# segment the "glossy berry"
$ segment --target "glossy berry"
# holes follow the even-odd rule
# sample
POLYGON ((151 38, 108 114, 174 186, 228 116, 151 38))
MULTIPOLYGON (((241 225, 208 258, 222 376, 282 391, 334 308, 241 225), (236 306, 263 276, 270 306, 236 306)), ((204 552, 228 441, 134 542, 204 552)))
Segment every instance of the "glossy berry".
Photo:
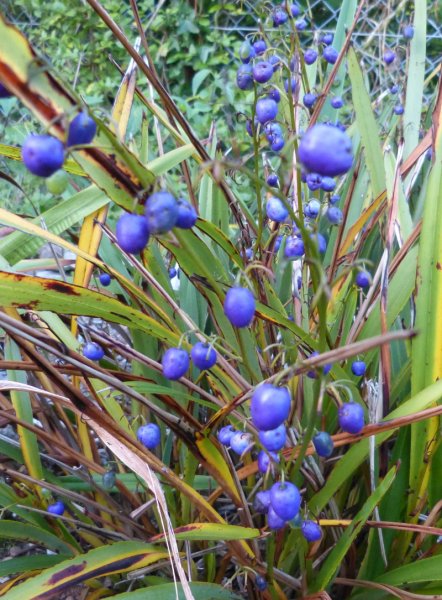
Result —
MULTIPOLYGON (((331 370, 332 366, 331 364, 326 364, 322 366, 322 369, 323 375, 327 375, 331 370)), ((307 376, 312 379, 316 379, 317 378, 317 374, 315 370, 312 370, 307 372, 307 376)), ((316 351, 312 352, 309 358, 311 358, 319 355, 319 351, 316 351)))
POLYGON ((266 181, 267 185, 271 186, 272 187, 278 187, 278 177, 275 173, 271 173, 267 178, 266 181))
POLYGON ((338 96, 334 97, 330 100, 330 102, 331 106, 336 109, 343 107, 344 103, 342 98, 338 96))
POLYGON ((239 89, 244 90, 248 90, 253 88, 253 76, 252 69, 251 65, 247 64, 242 64, 239 68, 236 75, 236 82, 239 89))
POLYGON ((269 98, 260 98, 256 104, 256 118, 262 125, 270 121, 274 120, 278 112, 278 104, 273 100, 269 98))
POLYGON ((227 292, 224 303, 224 312, 230 322, 237 328, 248 327, 251 323, 254 316, 256 305, 255 299, 253 293, 248 288, 238 287, 232 287, 227 292))
POLYGON ((329 192, 333 191, 336 186, 336 183, 334 179, 326 176, 322 178, 320 187, 325 191, 329 192))
POLYGON ((177 269, 175 267, 171 267, 168 272, 170 280, 176 277, 177 275, 177 269))
POLYGON ((299 511, 301 503, 301 496, 297 487, 293 484, 289 482, 277 482, 271 487, 270 492, 271 506, 277 515, 282 519, 286 521, 290 520, 296 516, 299 511))
POLYGON ((267 97, 278 103, 280 102, 281 96, 280 91, 276 88, 272 88, 268 93, 267 97))
POLYGON ((119 219, 116 226, 116 236, 119 246, 126 252, 131 254, 141 252, 147 244, 149 237, 149 230, 147 221, 144 216, 128 213, 124 213, 119 219))
POLYGON ((61 516, 65 511, 65 506, 63 502, 62 501, 58 501, 54 503, 47 506, 47 512, 54 515, 61 516))
POLYGON ((304 537, 308 542, 312 542, 319 541, 322 536, 322 530, 320 526, 314 521, 310 520, 304 520, 301 526, 301 532, 304 537))
POLYGON ((324 45, 328 46, 328 45, 332 44, 333 40, 333 34, 331 33, 325 33, 321 38, 321 40, 320 40, 324 45))
POLYGON ((306 108, 312 108, 316 102, 317 100, 317 95, 313 93, 306 93, 303 97, 303 103, 306 108))
POLYGON ((0 84, 0 99, 11 97, 12 95, 5 86, 1 83, 0 84))
POLYGON ((316 124, 303 135, 299 145, 299 158, 305 168, 312 172, 317 173, 323 176, 336 176, 346 173, 351 167, 353 163, 352 145, 351 140, 345 132, 332 125, 322 124, 316 124))
POLYGON ((260 575, 257 575, 255 579, 255 584, 257 588, 259 591, 263 591, 266 590, 268 585, 266 579, 260 575))
POLYGON ((263 40, 256 40, 258 41, 254 42, 253 47, 255 51, 256 55, 260 55, 264 53, 267 48, 267 45, 265 41, 263 40))
POLYGON ((308 24, 306 20, 304 18, 300 18, 295 22, 295 26, 298 32, 299 31, 303 31, 307 28, 308 24))
POLYGON ((250 62, 251 59, 255 57, 256 54, 254 49, 250 43, 246 40, 242 44, 239 51, 239 56, 241 61, 246 64, 250 62))
POLYGON ((359 377, 364 375, 366 371, 366 365, 364 361, 354 361, 351 366, 351 370, 354 375, 359 377))
POLYGON ((275 152, 277 152, 281 151, 285 144, 285 142, 284 138, 277 136, 272 140, 271 145, 271 150, 275 152))
POLYGON ((315 199, 311 199, 306 206, 307 210, 305 215, 311 218, 316 218, 319 214, 321 207, 321 205, 319 201, 315 199))
POLYGON ((111 281, 111 276, 107 273, 101 273, 99 276, 99 280, 102 286, 106 287, 110 285, 111 281))
POLYGON ((340 427, 346 432, 356 434, 362 430, 364 426, 364 412, 361 406, 354 402, 348 402, 341 405, 338 412, 338 419, 340 427))
POLYGON ((234 434, 231 438, 230 443, 231 448, 236 454, 241 455, 249 449, 253 444, 253 439, 251 434, 239 431, 234 434))
POLYGON ((273 26, 278 27, 284 24, 288 19, 288 15, 286 11, 282 8, 278 7, 273 11, 272 15, 273 21, 273 26))
POLYGON ((178 214, 175 226, 182 229, 188 229, 192 228, 195 224, 198 218, 197 213, 195 209, 187 200, 181 198, 177 200, 178 208, 178 214))
POLYGON ((69 179, 67 173, 60 169, 47 178, 45 182, 47 188, 50 193, 54 195, 61 195, 67 188, 69 183, 69 179))
POLYGON ((253 77, 256 82, 261 83, 265 83, 270 80, 273 75, 273 66, 270 62, 266 61, 260 61, 254 65, 253 70, 253 77))
POLYGON ((170 380, 177 380, 183 376, 188 371, 190 362, 188 353, 184 349, 178 348, 169 348, 164 354, 162 360, 162 370, 164 377, 170 380))
POLYGON ((279 223, 284 222, 287 218, 289 214, 288 210, 284 203, 279 198, 275 197, 270 197, 266 204, 266 213, 267 217, 271 220, 279 223))
POLYGON ((329 199, 330 204, 335 205, 333 204, 337 204, 340 200, 340 195, 338 194, 333 194, 329 199))
POLYGON ((277 137, 282 137, 283 135, 283 131, 282 127, 279 123, 275 122, 269 122, 264 125, 264 132, 266 136, 266 139, 270 142, 277 137))
POLYGON ((104 351, 102 347, 98 343, 94 342, 87 342, 83 347, 82 351, 84 356, 90 360, 94 361, 98 361, 102 359, 104 355, 104 351))
POLYGON ((273 463, 279 463, 279 459, 278 455, 274 452, 269 453, 261 450, 258 455, 257 459, 258 469, 262 474, 266 473, 273 463))
POLYGON ((307 49, 304 53, 304 60, 307 65, 309 65, 313 64, 316 60, 318 56, 318 54, 316 50, 312 49, 307 49))
POLYGON ((395 105, 393 110, 395 115, 402 115, 404 112, 404 108, 402 104, 399 104, 395 105))
POLYGON ((289 236, 287 238, 284 250, 284 257, 290 260, 302 257, 305 253, 305 249, 304 244, 302 239, 294 236, 289 236))
POLYGON ((270 490, 263 490, 265 491, 260 491, 256 494, 253 505, 254 510, 262 514, 266 514, 268 512, 270 505, 270 490))
POLYGON ((276 428, 271 430, 263 431, 259 431, 259 440, 262 446, 269 451, 276 452, 282 449, 286 442, 286 429, 283 423, 276 428))
POLYGON ((67 142, 67 147, 73 146, 90 144, 95 136, 97 129, 96 123, 89 115, 86 111, 81 111, 72 121, 69 126, 67 142))
POLYGON ((253 423, 257 429, 265 431, 275 429, 287 419, 290 411, 291 399, 288 389, 284 387, 278 387, 267 383, 263 383, 256 388, 251 399, 251 415, 253 423))
POLYGON ((389 65, 393 63, 396 58, 396 55, 394 51, 387 49, 389 50, 386 50, 383 56, 383 59, 386 65, 389 65))
POLYGON ((286 524, 286 520, 285 520, 278 516, 278 515, 274 510, 270 504, 269 510, 268 508, 267 519, 268 527, 273 530, 278 530, 283 528, 286 524))
POLYGON ((290 11, 291 17, 297 17, 301 14, 301 10, 299 6, 295 3, 294 3, 290 5, 290 11))
POLYGON ((330 206, 327 210, 326 212, 326 216, 331 225, 338 225, 342 222, 343 218, 343 215, 342 210, 335 206, 330 206))
POLYGON ((229 425, 222 427, 218 432, 217 436, 220 443, 226 446, 230 446, 231 439, 233 435, 238 432, 236 431, 232 425, 229 425))
POLYGON ((364 270, 360 270, 356 275, 355 282, 358 287, 363 288, 369 287, 372 281, 371 276, 369 272, 364 270))
POLYGON ((333 440, 330 435, 326 431, 321 431, 316 434, 313 438, 313 444, 317 453, 320 457, 329 458, 333 452, 334 446, 333 440))
POLYGON ((405 39, 412 39, 414 36, 414 27, 410 25, 406 25, 403 29, 403 35, 405 39))
POLYGON ((333 47, 330 44, 323 49, 323 58, 330 64, 335 64, 339 55, 338 51, 333 47))
POLYGON ((54 137, 49 135, 35 135, 31 134, 26 139, 23 144, 21 152, 23 162, 26 167, 32 174, 42 177, 48 177, 52 175, 62 167, 64 160, 64 147, 61 141, 54 137))
POLYGON ((161 432, 159 427, 154 423, 149 423, 138 428, 137 433, 137 438, 144 446, 150 450, 154 449, 155 447, 159 445, 161 438, 161 432))
POLYGON ((193 362, 198 369, 203 370, 209 369, 214 366, 217 360, 217 354, 213 347, 212 347, 207 343, 201 342, 197 342, 193 347, 191 351, 191 357, 193 362))
POLYGON ((396 95, 399 91, 399 86, 397 84, 393 84, 389 89, 389 90, 392 95, 396 95))
POLYGON ((308 173, 306 176, 306 181, 308 188, 312 191, 314 191, 321 188, 322 176, 317 173, 308 173))
POLYGON ((178 203, 172 194, 164 190, 155 193, 148 197, 145 207, 145 214, 149 231, 152 234, 160 234, 171 230, 176 224, 178 217, 178 203))

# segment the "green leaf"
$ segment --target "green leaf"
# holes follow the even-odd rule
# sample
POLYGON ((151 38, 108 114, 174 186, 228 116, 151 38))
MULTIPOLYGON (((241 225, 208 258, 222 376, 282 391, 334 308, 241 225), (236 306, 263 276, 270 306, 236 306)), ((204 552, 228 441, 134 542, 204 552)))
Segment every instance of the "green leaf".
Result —
MULTIPOLYGON (((0 561, 0 577, 11 576, 15 574, 24 573, 29 574, 30 571, 46 569, 58 564, 67 558, 66 555, 51 555, 37 554, 37 555, 14 557, 13 559, 0 561)), ((9 598, 9 592, 4 598, 9 598)))
POLYGON ((2 520, 0 530, 0 538, 12 540, 23 540, 27 541, 31 540, 49 549, 59 552, 67 557, 70 555, 74 554, 73 549, 65 542, 55 535, 36 526, 20 522, 21 521, 2 520))
POLYGON ((208 76, 212 74, 212 71, 209 69, 202 69, 196 73, 192 80, 192 94, 194 97, 197 93, 200 87, 204 81, 208 76))
MULTIPOLYGON (((240 526, 211 523, 191 523, 175 529, 174 533, 177 540, 186 540, 191 541, 195 540, 206 541, 225 541, 249 539, 257 538, 261 535, 259 530, 240 526)), ((164 534, 158 535, 153 541, 159 541, 164 538, 164 534)))

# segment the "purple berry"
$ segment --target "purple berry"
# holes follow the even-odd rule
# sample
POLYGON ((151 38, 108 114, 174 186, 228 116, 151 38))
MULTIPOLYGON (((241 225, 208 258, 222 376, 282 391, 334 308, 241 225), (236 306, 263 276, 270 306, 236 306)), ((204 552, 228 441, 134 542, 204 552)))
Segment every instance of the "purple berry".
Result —
POLYGON ((267 96, 271 99, 278 103, 280 102, 281 96, 280 92, 277 88, 273 88, 268 92, 267 96))
POLYGON ((284 82, 284 87, 286 92, 289 93, 289 87, 292 94, 295 92, 297 86, 297 82, 295 77, 291 77, 290 81, 289 83, 289 79, 285 79, 284 82))
POLYGON ((327 46, 333 43, 333 34, 331 33, 325 33, 321 38, 320 40, 323 44, 327 46))
POLYGON ((240 328, 249 326, 253 319, 256 307, 256 303, 253 293, 248 288, 238 287, 232 287, 227 291, 224 303, 224 312, 230 322, 236 327, 240 328))
POLYGON ((340 195, 338 194, 333 194, 329 199, 330 204, 334 205, 340 201, 340 195))
POLYGON ((231 439, 236 432, 237 434, 237 432, 232 425, 227 425, 220 429, 217 435, 219 442, 225 446, 230 446, 231 439))
POLYGON ((161 190, 148 197, 145 207, 145 214, 149 231, 152 234, 160 234, 170 231, 176 224, 178 217, 178 203, 174 196, 167 191, 161 190))
POLYGON ((359 377, 364 375, 366 371, 366 365, 364 361, 354 361, 351 366, 351 370, 354 375, 359 377))
POLYGON ((288 19, 288 15, 286 11, 282 8, 280 7, 276 7, 278 8, 275 8, 272 15, 273 19, 273 23, 274 27, 278 27, 284 24, 288 19))
POLYGON ((326 458, 330 457, 333 452, 334 446, 333 440, 329 434, 325 431, 321 431, 316 434, 313 438, 313 444, 318 455, 322 457, 326 458))
POLYGON ((336 109, 343 107, 344 103, 342 98, 338 96, 334 97, 330 100, 330 102, 331 106, 336 109))
POLYGON ((54 503, 47 506, 47 512, 54 515, 61 516, 65 511, 65 506, 63 502, 62 501, 58 501, 54 503))
POLYGON ((303 31, 307 28, 308 24, 306 20, 304 18, 300 18, 295 22, 295 26, 298 32, 299 31, 303 31))
POLYGON ((252 69, 251 65, 247 64, 242 64, 239 68, 236 75, 236 82, 239 89, 244 90, 248 90, 253 88, 253 76, 252 69))
POLYGON ((384 52, 383 59, 386 65, 390 65, 391 64, 395 61, 396 57, 396 56, 395 52, 389 49, 388 49, 384 52))
POLYGON ((260 575, 256 575, 255 580, 255 584, 258 590, 261 591, 265 591, 267 588, 267 582, 265 578, 260 575))
POLYGON ((306 108, 312 108, 316 102, 317 100, 317 95, 313 93, 306 93, 303 98, 303 103, 306 108))
POLYGON ((318 54, 316 50, 312 49, 307 49, 304 53, 304 60, 307 65, 311 65, 312 64, 317 60, 318 54))
POLYGON ((341 405, 338 412, 338 419, 340 427, 346 432, 354 434, 360 433, 364 426, 364 412, 361 406, 354 402, 348 402, 341 405))
POLYGON ((274 246, 273 248, 274 252, 278 252, 280 248, 282 241, 283 237, 282 235, 278 235, 275 241, 274 246))
POLYGON ((302 257, 304 255, 305 251, 303 240, 297 237, 293 236, 286 237, 287 238, 284 250, 284 254, 285 258, 289 259, 289 260, 302 257))
POLYGON ((371 276, 369 272, 365 270, 360 270, 356 275, 355 282, 358 287, 362 288, 366 288, 370 286, 372 280, 371 276))
POLYGON ((242 432, 237 432, 231 437, 230 444, 231 449, 237 454, 241 455, 249 449, 253 444, 253 440, 251 434, 242 432))
POLYGON ((263 431, 259 431, 259 440, 262 446, 269 451, 276 452, 282 449, 286 442, 286 429, 283 423, 276 428, 271 430, 263 431))
POLYGON ((291 400, 290 394, 287 388, 283 387, 278 387, 267 383, 263 383, 256 388, 251 399, 251 415, 253 423, 257 429, 262 431, 273 430, 283 423, 288 417, 290 412, 291 400))
POLYGON ((397 84, 393 84, 389 89, 389 90, 392 95, 396 95, 399 91, 399 86, 397 84))
POLYGON ((261 450, 258 455, 257 459, 258 469, 261 473, 265 474, 272 465, 272 462, 279 463, 279 459, 278 455, 274 452, 269 453, 261 450))
POLYGON ((399 104, 395 105, 393 110, 396 115, 402 115, 404 112, 404 108, 402 104, 399 104))
POLYGON ((149 237, 149 230, 147 221, 145 217, 136 214, 124 213, 119 219, 116 226, 116 236, 119 246, 126 252, 132 254, 140 252, 144 249, 147 244, 149 237))
POLYGON ((351 167, 353 163, 352 145, 350 139, 347 134, 336 127, 332 125, 322 124, 316 124, 303 135, 299 145, 299 158, 306 169, 324 176, 334 176, 346 173, 351 167))
POLYGON ((403 35, 405 39, 412 39, 414 36, 414 27, 410 25, 406 25, 403 29, 403 35))
POLYGON ((253 70, 253 77, 256 82, 261 83, 265 83, 270 80, 273 75, 273 66, 270 62, 266 61, 260 61, 254 65, 253 70))
POLYGON ((311 199, 306 206, 308 214, 306 212, 306 216, 308 216, 311 218, 316 218, 319 214, 321 207, 321 205, 319 201, 315 199, 311 199))
POLYGON ((251 59, 255 57, 256 54, 254 49, 248 41, 247 40, 242 43, 239 51, 239 55, 241 62, 245 64, 249 63, 251 59))
POLYGON ((278 516, 274 510, 271 505, 268 510, 267 518, 267 522, 270 529, 274 530, 278 530, 283 528, 286 524, 286 520, 285 520, 278 516))
POLYGON ((310 520, 304 520, 301 526, 301 532, 304 537, 308 542, 312 542, 319 541, 322 536, 322 530, 320 526, 314 521, 310 520))
POLYGON ((323 58, 330 64, 335 64, 339 55, 338 51, 330 45, 327 45, 323 50, 323 58))
POLYGON ((171 267, 168 272, 170 280, 176 277, 177 275, 177 269, 175 267, 171 267))
POLYGON ((99 280, 102 286, 106 287, 110 285, 111 281, 111 276, 107 273, 101 273, 99 276, 99 280))
POLYGON ((177 200, 178 206, 178 216, 176 221, 175 226, 182 229, 188 229, 192 228, 195 224, 198 218, 197 213, 195 209, 186 199, 181 198, 177 200))
POLYGON ((285 142, 284 138, 277 136, 272 140, 271 145, 271 150, 275 152, 279 152, 284 147, 285 143, 285 142))
POLYGON ((64 160, 64 147, 61 141, 54 137, 49 135, 35 135, 31 134, 26 139, 23 144, 21 153, 23 162, 26 167, 32 174, 42 177, 48 177, 57 171, 62 167, 64 160))
POLYGON ((138 428, 137 433, 137 438, 144 446, 150 450, 154 449, 155 447, 159 445, 161 439, 161 435, 160 428, 154 423, 149 423, 138 428))
POLYGON ((267 45, 265 41, 263 40, 256 40, 258 41, 254 42, 253 47, 255 51, 256 55, 258 55, 258 56, 264 53, 267 48, 267 45))
POLYGON ((318 233, 312 233, 310 236, 312 240, 316 241, 318 248, 319 253, 324 254, 326 251, 327 245, 327 241, 325 237, 322 234, 318 233))
POLYGON ((12 95, 5 86, 1 83, 0 84, 0 99, 11 97, 12 95))
POLYGON ((104 355, 104 351, 102 347, 98 343, 94 342, 87 342, 83 347, 82 351, 84 356, 90 360, 94 361, 98 361, 102 359, 104 355))
POLYGON ((288 218, 289 212, 284 203, 279 198, 275 197, 270 197, 266 204, 266 214, 269 219, 279 223, 283 222, 288 218))
POLYGON ((256 494, 253 505, 254 510, 262 514, 266 514, 268 512, 270 505, 270 490, 263 490, 265 491, 260 491, 256 494))
POLYGON ((198 342, 191 348, 191 356, 192 360, 197 368, 201 370, 209 369, 215 365, 217 360, 217 354, 213 347, 211 347, 208 343, 202 342, 198 342))
POLYGON ((291 17, 297 17, 301 14, 301 10, 297 4, 295 3, 294 3, 290 5, 290 11, 291 17))
POLYGON ((321 187, 322 177, 317 173, 308 173, 306 176, 306 182, 308 187, 311 191, 315 191, 321 187))
POLYGON ((162 370, 164 377, 170 380, 178 380, 188 371, 190 362, 188 353, 184 349, 178 348, 169 348, 164 354, 162 360, 162 370))
POLYGON ((256 118, 262 125, 270 121, 274 120, 278 112, 278 104, 273 100, 269 98, 260 98, 256 104, 256 118))
POLYGON ((276 122, 269 122, 264 125, 264 130, 266 137, 266 139, 270 142, 271 142, 277 137, 283 137, 283 130, 280 124, 276 122))
POLYGON ((90 144, 95 136, 97 129, 96 123, 89 115, 86 111, 81 111, 72 121, 69 126, 67 142, 67 147, 73 146, 90 144))
POLYGON ((340 208, 339 208, 335 206, 330 206, 327 210, 326 212, 326 216, 331 225, 338 225, 342 222, 343 218, 343 214, 340 208))
POLYGON ((272 174, 269 174, 266 180, 267 185, 271 186, 272 187, 278 187, 278 178, 276 174, 274 173, 270 173, 272 174))
POLYGON ((272 55, 272 56, 268 58, 268 62, 273 65, 273 71, 276 72, 280 67, 282 63, 282 61, 280 57, 276 55, 272 55))
POLYGON ((291 520, 293 518, 298 514, 301 503, 301 496, 297 487, 293 484, 289 482, 277 482, 271 487, 270 491, 271 507, 279 517, 285 521, 291 520))
POLYGON ((320 187, 325 191, 329 192, 333 191, 336 186, 336 183, 334 179, 330 177, 326 176, 327 177, 323 177, 321 183, 320 187))

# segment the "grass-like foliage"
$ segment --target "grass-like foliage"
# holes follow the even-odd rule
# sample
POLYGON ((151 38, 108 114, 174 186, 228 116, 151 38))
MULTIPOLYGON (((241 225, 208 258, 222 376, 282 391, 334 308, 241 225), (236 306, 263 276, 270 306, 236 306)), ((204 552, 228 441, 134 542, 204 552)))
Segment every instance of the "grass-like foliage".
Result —
MULTIPOLYGON (((237 43, 228 86, 238 85, 233 103, 223 108, 229 118, 198 137, 201 127, 170 93, 135 0, 126 3, 139 37, 134 43, 98 0, 76 3, 100 21, 107 42, 126 58, 119 88, 108 92, 114 99, 112 111, 87 104, 0 12, 0 89, 15 112, 26 111, 39 123, 38 138, 0 147, 6 165, 21 159, 33 175, 19 182, 12 171, 1 172, 2 187, 15 190, 37 216, 0 207, 0 326, 1 330, 0 433, 0 555, 0 595, 7 599, 63 597, 68 591, 86 598, 150 599, 327 598, 442 598, 440 401, 442 397, 442 150, 440 70, 425 76, 426 3, 417 1, 405 36, 395 48, 379 47, 376 79, 367 76, 351 36, 364 28, 360 4, 343 0, 333 39, 323 38, 305 7, 286 2, 274 7, 267 2, 237 3, 258 27, 237 43), (43 208, 34 196, 43 176, 56 201, 43 208), (128 135, 132 120, 141 116, 139 128, 128 135), (372 79, 385 87, 372 89, 372 79)), ((193 74, 192 92, 212 103, 211 73, 193 74)), ((389 21, 379 24, 379 32, 388 32, 389 21)))

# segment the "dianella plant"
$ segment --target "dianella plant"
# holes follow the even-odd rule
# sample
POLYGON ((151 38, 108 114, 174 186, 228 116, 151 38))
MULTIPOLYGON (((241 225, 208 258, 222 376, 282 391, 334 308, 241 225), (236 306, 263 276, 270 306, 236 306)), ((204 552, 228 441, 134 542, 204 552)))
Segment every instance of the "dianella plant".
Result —
MULTIPOLYGON (((442 140, 440 67, 426 71, 427 2, 392 3, 388 19, 378 7, 375 35, 368 35, 365 1, 343 0, 336 21, 321 27, 321 4, 254 2, 220 3, 218 8, 194 2, 195 23, 230 8, 246 24, 230 53, 223 96, 217 87, 217 109, 211 108, 214 73, 193 74, 192 97, 178 99, 158 63, 144 14, 134 0, 127 4, 133 29, 125 31, 98 0, 71 0, 93 17, 127 62, 114 61, 121 83, 111 94, 113 109, 87 101, 35 46, 21 29, 0 12, 0 93, 3 116, 28 114, 27 129, 19 144, 2 144, 1 188, 16 201, 0 207, 0 557, 0 595, 8 600, 65 597, 133 599, 321 599, 442 598, 442 502, 440 424, 442 389, 442 140), (207 131, 191 106, 198 96, 215 118, 207 131), (52 198, 49 205, 40 202, 43 184, 52 198)), ((161 1, 150 18, 161 16, 161 1)))

